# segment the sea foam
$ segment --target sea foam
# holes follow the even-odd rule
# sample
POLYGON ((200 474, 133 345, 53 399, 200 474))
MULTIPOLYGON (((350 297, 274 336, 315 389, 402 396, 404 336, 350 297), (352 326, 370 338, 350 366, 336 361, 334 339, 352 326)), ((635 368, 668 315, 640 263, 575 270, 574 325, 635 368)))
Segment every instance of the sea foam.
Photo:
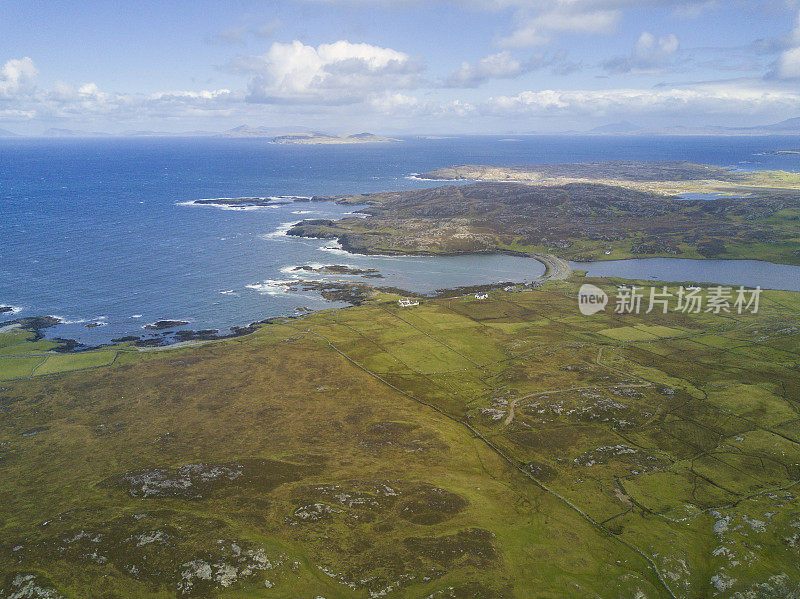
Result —
MULTIPOLYGON (((223 203, 226 200, 236 199, 234 198, 201 198, 203 199, 183 202, 177 202, 175 206, 189 206, 208 207, 221 210, 234 211, 251 211, 265 209, 272 209, 279 208, 281 205, 247 206, 236 206, 223 203), (213 203, 218 201, 221 203, 213 203), (204 203, 199 203, 201 201, 204 203)), ((259 200, 278 199, 270 197, 258 197, 259 200)))
POLYGON ((266 234, 262 236, 263 238, 274 239, 284 238, 288 237, 287 233, 296 223, 296 221, 289 222, 283 223, 274 231, 270 233, 266 234))
POLYGON ((317 248, 321 251, 323 251, 338 255, 351 255, 351 253, 343 249, 341 244, 338 240, 334 240, 319 248, 317 248))
POLYGON ((262 282, 246 285, 246 288, 253 290, 265 295, 284 295, 293 290, 290 288, 298 282, 289 280, 266 280, 262 282))

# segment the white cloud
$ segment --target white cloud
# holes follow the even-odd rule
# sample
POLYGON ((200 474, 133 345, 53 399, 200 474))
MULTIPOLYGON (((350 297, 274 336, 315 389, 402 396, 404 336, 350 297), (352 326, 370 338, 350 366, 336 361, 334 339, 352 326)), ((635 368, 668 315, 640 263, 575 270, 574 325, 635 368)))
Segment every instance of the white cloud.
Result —
POLYGON ((672 54, 678 50, 679 46, 679 40, 675 34, 671 34, 661 37, 656 40, 655 36, 648 32, 644 32, 637 42, 635 49, 635 57, 643 59, 650 59, 654 55, 662 54, 667 55, 672 54))
POLYGON ((717 5, 712 1, 704 0, 494 0, 486 6, 516 9, 517 26, 511 34, 499 40, 499 44, 504 47, 517 48, 544 44, 550 41, 554 34, 562 33, 604 35, 615 33, 625 10, 633 9, 656 8, 670 8, 682 17, 698 17, 705 11, 717 5))
POLYGON ((82 119, 111 118, 117 120, 134 120, 149 116, 181 117, 190 114, 207 114, 227 110, 236 102, 243 103, 243 94, 233 94, 230 90, 161 92, 149 95, 112 93, 103 91, 96 83, 88 82, 75 86, 62 81, 56 82, 50 90, 35 86, 35 81, 38 71, 33 61, 29 58, 7 60, 0 69, 0 119, 17 121, 35 119, 49 121, 69 119, 82 119))
POLYGON ((783 52, 777 60, 775 72, 776 77, 780 79, 800 79, 800 46, 789 49, 783 52))
POLYGON ((507 51, 504 51, 481 58, 474 66, 464 61, 460 68, 449 75, 445 82, 448 87, 475 87, 493 78, 512 78, 518 76, 524 72, 523 65, 507 51))
POLYGON ((650 32, 644 31, 637 41, 632 52, 629 57, 617 57, 604 62, 603 66, 608 72, 618 73, 657 71, 665 67, 670 59, 678 50, 680 45, 677 36, 673 34, 657 37, 650 32))
POLYGON ((432 100, 428 101, 421 101, 416 97, 400 93, 388 93, 371 97, 363 106, 356 106, 346 107, 351 114, 366 114, 370 112, 384 116, 393 117, 463 117, 475 113, 477 109, 475 105, 458 99, 447 101, 432 100))
POLYGON ((284 103, 337 104, 358 103, 367 95, 417 87, 420 67, 408 54, 393 49, 342 40, 329 44, 323 44, 316 47, 305 45, 298 41, 286 44, 275 42, 264 56, 239 57, 228 66, 232 69, 252 75, 248 86, 248 101, 258 103, 284 103))
POLYGON ((30 57, 26 57, 19 59, 11 59, 5 62, 0 70, 0 97, 10 98, 21 93, 29 92, 33 87, 38 71, 33 61, 30 57))
MULTIPOLYGON (((717 0, 432 0, 437 4, 445 4, 468 9, 500 10, 505 9, 548 9, 554 7, 572 6, 581 9, 586 9, 610 7, 631 8, 654 6, 659 6, 673 9, 681 15, 690 14, 707 9, 716 5, 717 0)), ((306 1, 332 4, 366 6, 383 6, 395 8, 413 7, 423 4, 432 4, 430 0, 308 0, 306 1)))
POLYGON ((281 20, 276 18, 269 21, 262 20, 251 15, 244 16, 244 23, 237 26, 232 26, 225 29, 214 35, 206 36, 205 41, 210 44, 227 45, 239 45, 246 46, 251 37, 258 39, 268 39, 273 37, 282 24, 281 20))
POLYGON ((79 96, 88 97, 101 98, 106 96, 102 93, 99 88, 95 83, 86 83, 79 87, 77 92, 79 96))
MULTIPOLYGON (((406 54, 385 48, 342 41, 313 48, 298 44, 275 44, 266 56, 243 58, 235 65, 238 70, 254 74, 250 82, 251 93, 256 79, 266 86, 257 91, 276 95, 279 115, 304 114, 329 120, 342 116, 353 118, 369 114, 399 117, 432 113, 444 109, 433 103, 423 105, 417 98, 399 92, 395 87, 410 84, 409 77, 415 77, 418 68, 406 54), (342 104, 352 104, 349 110, 340 111, 342 104)), ((35 85, 36 67, 31 59, 11 59, 0 68, 0 121, 30 121, 55 122, 80 121, 83 128, 93 122, 135 122, 151 119, 174 121, 187 118, 232 117, 239 119, 263 118, 269 109, 254 102, 245 93, 226 89, 161 91, 149 94, 124 94, 104 91, 96 83, 90 82, 74 85, 60 80, 48 90, 35 85)))
POLYGON ((407 112, 415 110, 419 106, 419 102, 417 98, 400 93, 388 93, 381 95, 372 97, 368 102, 371 108, 383 114, 394 114, 407 112))
POLYGON ((519 48, 541 45, 550 41, 554 35, 566 33, 581 34, 609 34, 615 32, 625 10, 661 8, 670 10, 677 16, 684 18, 698 18, 705 12, 722 4, 753 5, 752 0, 727 0, 726 4, 714 0, 428 0, 424 2, 420 0, 305 0, 311 2, 321 2, 338 5, 352 5, 362 7, 376 6, 396 9, 400 9, 434 3, 453 6, 464 9, 495 11, 513 11, 516 24, 512 32, 498 40, 499 46, 507 48, 519 48))
POLYGON ((686 4, 675 9, 675 14, 679 17, 691 19, 699 18, 706 12, 718 8, 721 4, 716 0, 699 0, 701 1, 686 4))
POLYGON ((147 100, 155 101, 170 100, 168 101, 181 100, 214 100, 227 97, 233 94, 229 89, 219 89, 217 90, 187 91, 183 90, 166 92, 158 92, 149 96, 147 100))
POLYGON ((783 40, 784 49, 775 62, 773 70, 768 76, 774 78, 787 80, 800 79, 800 13, 796 17, 795 25, 791 33, 783 40))
POLYGON ((214 44, 224 44, 233 45, 235 44, 246 45, 249 32, 249 26, 242 26, 240 27, 230 27, 212 36, 208 36, 206 39, 207 43, 214 44))
POLYGON ((66 101, 74 97, 75 93, 74 87, 67 82, 57 81, 49 93, 50 98, 56 101, 66 101))
POLYGON ((463 62, 460 68, 450 73, 443 81, 444 87, 457 88, 475 88, 493 79, 512 79, 534 71, 550 67, 553 74, 564 75, 577 71, 581 68, 580 64, 568 61, 566 50, 553 53, 541 52, 534 54, 524 61, 517 60, 508 50, 486 56, 473 65, 467 62, 463 62))
POLYGON ((430 122, 438 123, 440 119, 460 119, 474 114, 477 109, 473 104, 457 99, 449 101, 432 101, 420 102, 417 98, 398 93, 373 97, 366 105, 369 110, 384 117, 426 119, 430 122))
POLYGON ((615 32, 622 13, 618 10, 600 10, 576 11, 574 7, 567 5, 530 17, 519 18, 520 24, 511 35, 500 40, 499 44, 504 47, 518 48, 544 44, 548 42, 552 33, 609 34, 615 32))
POLYGON ((766 114, 784 113, 800 110, 800 93, 788 91, 762 89, 731 85, 709 85, 691 87, 653 90, 636 89, 584 90, 558 90, 526 91, 514 96, 502 96, 489 98, 481 107, 482 113, 500 116, 530 116, 534 117, 562 115, 580 117, 616 117, 632 115, 692 117, 717 115, 766 114))
POLYGON ((624 11, 632 9, 657 8, 669 8, 682 17, 699 17, 705 11, 716 6, 714 0, 494 0, 484 6, 499 8, 511 8, 516 9, 517 26, 511 34, 499 40, 500 46, 516 48, 539 45, 549 42, 553 35, 561 33, 605 35, 616 32, 624 11))
MULTIPOLYGON (((511 33, 499 39, 498 44, 505 48, 520 48, 541 45, 549 42, 554 35, 566 33, 577 34, 610 34, 615 32, 624 12, 634 9, 660 8, 671 9, 676 15, 686 18, 697 18, 706 11, 719 5, 716 0, 431 0, 435 3, 450 5, 473 10, 513 11, 516 25, 511 33)), ((422 4, 421 0, 306 0, 333 4, 367 6, 381 6, 399 9, 422 4)), ((740 0, 728 0, 732 3, 749 4, 740 0)))
POLYGON ((464 117, 472 114, 476 111, 476 107, 472 104, 458 100, 454 100, 452 101, 443 103, 438 106, 435 112, 441 116, 451 115, 460 117, 464 117))

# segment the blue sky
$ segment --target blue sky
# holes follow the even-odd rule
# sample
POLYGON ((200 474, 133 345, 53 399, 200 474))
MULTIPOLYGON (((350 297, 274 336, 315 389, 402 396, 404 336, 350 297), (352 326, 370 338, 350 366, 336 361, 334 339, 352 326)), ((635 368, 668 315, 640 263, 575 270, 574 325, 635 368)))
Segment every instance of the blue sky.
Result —
POLYGON ((137 3, 66 1, 29 2, 2 0, 0 4, 0 128, 31 135, 51 127, 118 132, 139 129, 168 131, 221 130, 241 124, 394 133, 471 133, 581 130, 624 120, 643 126, 754 125, 800 116, 800 2, 794 0, 334 0, 145 1, 137 3))

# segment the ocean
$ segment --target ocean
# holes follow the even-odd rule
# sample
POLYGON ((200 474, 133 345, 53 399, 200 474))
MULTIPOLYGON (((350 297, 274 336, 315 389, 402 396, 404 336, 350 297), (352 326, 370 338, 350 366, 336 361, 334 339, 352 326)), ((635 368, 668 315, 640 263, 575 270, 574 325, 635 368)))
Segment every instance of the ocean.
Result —
POLYGON ((326 202, 304 202, 244 211, 186 204, 196 199, 249 196, 321 196, 434 186, 410 175, 458 163, 501 165, 616 160, 687 160, 751 170, 776 169, 800 171, 800 155, 774 155, 770 151, 800 147, 800 137, 675 137, 521 136, 516 138, 483 136, 445 139, 406 139, 401 143, 324 146, 278 146, 259 139, 192 138, 74 139, 0 139, 0 306, 14 306, 14 313, 0 314, 0 322, 23 316, 56 315, 63 323, 46 331, 48 336, 72 338, 91 346, 127 335, 152 336, 143 326, 158 320, 187 320, 186 329, 226 329, 270 317, 295 314, 298 308, 317 309, 345 304, 326 301, 313 292, 288 292, 281 283, 301 276, 292 268, 303 265, 342 264, 379 270, 384 279, 347 279, 426 292, 445 287, 530 279, 541 273, 541 265, 533 260, 506 256, 485 256, 441 258, 352 256, 328 241, 290 238, 283 234, 289 224, 307 218, 337 218, 355 209, 326 202))

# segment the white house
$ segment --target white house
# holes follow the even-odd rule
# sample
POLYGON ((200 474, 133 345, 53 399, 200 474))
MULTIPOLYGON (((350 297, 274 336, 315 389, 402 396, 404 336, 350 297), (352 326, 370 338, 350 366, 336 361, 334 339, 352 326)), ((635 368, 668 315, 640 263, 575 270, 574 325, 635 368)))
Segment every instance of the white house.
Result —
POLYGON ((399 305, 402 307, 407 307, 418 306, 420 301, 405 298, 398 300, 399 305))
POLYGON ((486 293, 476 293, 474 297, 478 300, 484 300, 488 299, 488 294, 486 293))

